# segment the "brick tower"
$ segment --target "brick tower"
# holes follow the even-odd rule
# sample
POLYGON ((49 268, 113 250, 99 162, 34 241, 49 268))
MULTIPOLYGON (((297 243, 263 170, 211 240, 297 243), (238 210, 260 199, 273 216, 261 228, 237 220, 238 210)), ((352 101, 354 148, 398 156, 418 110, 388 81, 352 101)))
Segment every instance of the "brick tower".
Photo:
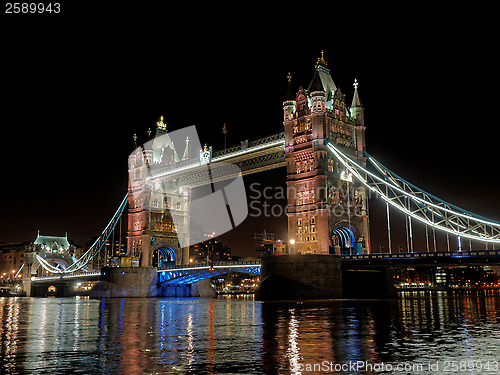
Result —
POLYGON ((316 65, 313 78, 307 89, 301 88, 294 94, 291 88, 291 75, 288 76, 288 88, 284 102, 285 160, 287 171, 288 209, 288 228, 289 238, 294 243, 291 247, 291 253, 310 254, 353 254, 370 252, 368 204, 365 188, 349 174, 327 149, 326 141, 333 144, 346 154, 365 167, 366 163, 363 153, 365 145, 364 109, 359 98, 357 81, 355 81, 353 99, 350 107, 346 106, 345 96, 335 84, 322 54, 316 65))

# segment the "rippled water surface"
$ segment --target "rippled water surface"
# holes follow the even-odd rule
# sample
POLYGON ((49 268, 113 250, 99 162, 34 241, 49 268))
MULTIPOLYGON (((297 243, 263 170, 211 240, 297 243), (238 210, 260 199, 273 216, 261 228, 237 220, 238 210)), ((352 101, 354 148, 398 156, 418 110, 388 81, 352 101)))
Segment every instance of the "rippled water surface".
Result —
MULTIPOLYGON (((80 298, 0 298, 0 346, 0 373, 65 374, 69 373, 106 374, 206 373, 295 374, 332 373, 356 361, 363 361, 373 373, 444 373, 447 367, 450 373, 500 373, 494 362, 500 360, 500 297, 496 294, 475 293, 471 292, 453 295, 420 293, 406 294, 400 300, 287 302, 263 303, 247 299, 122 299, 92 300, 80 298), (421 365, 426 367, 403 368, 399 366, 421 365)), ((366 368, 344 368, 342 373, 366 373, 366 368)))

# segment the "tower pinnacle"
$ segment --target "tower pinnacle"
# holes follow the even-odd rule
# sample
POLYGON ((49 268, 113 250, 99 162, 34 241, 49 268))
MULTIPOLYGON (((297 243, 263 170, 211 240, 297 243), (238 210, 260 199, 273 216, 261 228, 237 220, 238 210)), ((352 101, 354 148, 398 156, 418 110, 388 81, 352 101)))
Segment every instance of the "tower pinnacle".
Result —
POLYGON ((358 91, 358 87, 359 83, 357 79, 355 79, 354 82, 353 86, 355 90, 354 92, 353 99, 351 106, 352 107, 363 107, 360 100, 358 91))
POLYGON ((326 68, 328 64, 324 58, 324 52, 322 49, 321 53, 321 57, 317 60, 316 68, 320 66, 322 66, 326 68))
POLYGON ((157 129, 162 129, 160 130, 166 131, 166 127, 167 127, 166 123, 163 122, 163 118, 165 117, 161 116, 159 121, 156 123, 157 127, 157 129))
POLYGON ((291 81, 292 77, 290 72, 288 72, 287 79, 288 80, 287 89, 285 95, 285 101, 294 100, 295 100, 295 94, 292 89, 291 81))
POLYGON ((354 89, 354 93, 350 111, 351 111, 351 116, 355 119, 358 124, 363 125, 364 125, 364 108, 359 97, 358 88, 359 83, 358 82, 356 78, 353 85, 354 89))

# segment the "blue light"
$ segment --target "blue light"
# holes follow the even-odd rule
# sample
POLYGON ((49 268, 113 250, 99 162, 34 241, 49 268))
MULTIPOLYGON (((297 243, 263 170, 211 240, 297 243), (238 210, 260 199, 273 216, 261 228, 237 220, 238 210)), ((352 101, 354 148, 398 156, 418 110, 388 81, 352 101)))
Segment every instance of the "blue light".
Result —
POLYGON ((122 272, 122 275, 125 275, 125 272, 122 272))

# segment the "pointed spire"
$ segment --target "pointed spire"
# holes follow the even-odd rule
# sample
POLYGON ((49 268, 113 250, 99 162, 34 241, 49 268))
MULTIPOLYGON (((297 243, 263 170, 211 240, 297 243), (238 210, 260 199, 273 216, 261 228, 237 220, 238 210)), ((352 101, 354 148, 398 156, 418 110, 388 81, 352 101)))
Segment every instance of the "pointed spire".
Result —
POLYGON ((147 133, 148 137, 148 141, 151 140, 151 128, 148 128, 147 133))
POLYGON ((182 160, 190 159, 189 158, 189 139, 190 138, 186 137, 186 144, 182 160))
POLYGON ((133 135, 134 147, 135 150, 138 146, 137 145, 137 136, 135 132, 133 135))
POLYGON ((292 89, 292 86, 291 81, 292 77, 290 72, 288 72, 287 79, 288 83, 287 85, 287 89, 285 93, 285 101, 295 100, 295 94, 292 89))
POLYGON ((323 85, 318 69, 316 69, 312 80, 310 85, 309 86, 308 91, 312 92, 319 91, 325 91, 323 85))
POLYGON ((358 88, 359 83, 358 82, 356 78, 353 85, 355 89, 351 106, 351 108, 358 107, 364 108, 363 107, 363 105, 362 105, 359 97, 358 88))
POLYGON ((364 125, 364 109, 359 97, 358 88, 359 83, 358 82, 356 78, 353 85, 355 89, 351 106, 350 110, 351 116, 356 122, 357 124, 365 126, 364 125))

